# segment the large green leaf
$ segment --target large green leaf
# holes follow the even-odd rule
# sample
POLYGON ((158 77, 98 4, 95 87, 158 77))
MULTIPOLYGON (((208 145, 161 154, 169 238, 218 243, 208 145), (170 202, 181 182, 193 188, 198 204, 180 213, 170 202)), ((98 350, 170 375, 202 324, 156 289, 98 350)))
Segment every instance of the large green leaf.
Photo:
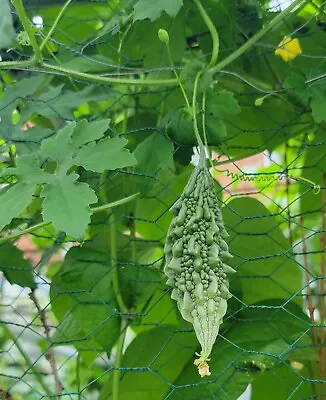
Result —
MULTIPOLYGON (((142 21, 136 21, 126 30, 121 49, 121 54, 114 49, 118 46, 112 46, 112 35, 109 34, 108 39, 109 43, 103 44, 103 40, 98 46, 100 53, 108 57, 119 60, 122 54, 122 60, 126 65, 134 63, 137 65, 143 64, 145 68, 150 68, 154 67, 159 68, 163 66, 169 65, 169 61, 166 47, 159 39, 157 34, 159 29, 164 29, 169 33, 170 39, 169 44, 171 53, 175 63, 180 62, 186 49, 185 30, 185 19, 183 10, 181 9, 177 16, 173 18, 164 13, 157 19, 153 22, 147 19, 142 21)), ((171 72, 162 71, 159 75, 163 77, 172 77, 171 72)), ((155 78, 158 77, 158 72, 155 72, 155 78)), ((173 4, 177 2, 173 0, 173 4)), ((150 109, 153 109, 151 104, 150 109)))
POLYGON ((36 284, 34 280, 33 272, 33 268, 29 261, 24 258, 24 253, 16 247, 10 243, 4 243, 0 245, 0 269, 4 274, 7 280, 12 284, 17 284, 23 287, 28 287, 32 289, 36 289, 36 284))
POLYGON ((229 263, 238 271, 234 279, 240 279, 243 293, 242 301, 246 304, 251 304, 272 298, 289 299, 295 296, 294 301, 301 303, 302 278, 300 268, 293 258, 290 244, 281 231, 279 220, 260 202, 252 197, 232 199, 223 210, 223 214, 227 230, 230 235, 229 242, 230 253, 235 257, 229 263))
MULTIPOLYGON (((9 116, 11 118, 12 113, 15 109, 18 103, 27 98, 36 91, 37 91, 44 81, 44 77, 40 74, 28 78, 24 78, 5 87, 3 102, 1 107, 0 114, 1 117, 5 116, 9 116)), ((7 137, 6 131, 1 129, 0 134, 1 137, 7 137)))
POLYGON ((85 183, 77 182, 79 175, 69 170, 76 165, 82 165, 87 169, 102 172, 106 169, 114 169, 134 165, 136 161, 132 154, 125 148, 126 140, 118 137, 112 138, 108 137, 96 142, 96 139, 103 137, 109 125, 108 120, 90 122, 84 121, 77 123, 69 123, 56 134, 43 140, 38 152, 31 155, 24 155, 17 158, 17 166, 13 168, 6 168, 1 175, 14 175, 19 179, 19 183, 6 191, 0 196, 4 199, 0 206, 0 211, 5 212, 0 220, 0 230, 12 219, 24 210, 31 200, 35 185, 40 184, 44 185, 41 194, 45 199, 43 203, 43 213, 44 221, 53 223, 56 228, 76 238, 82 238, 90 221, 91 211, 89 205, 97 202, 97 197, 92 189, 85 183), (37 160, 42 159, 55 162, 55 170, 53 174, 46 172, 41 168, 44 164, 37 160), (15 206, 10 209, 11 193, 16 201, 15 206), (27 196, 18 199, 20 188, 27 196))
POLYGON ((34 191, 35 189, 35 185, 23 183, 18 183, 14 185, 5 187, 1 189, 0 196, 0 229, 3 229, 6 225, 10 223, 13 218, 19 216, 26 208, 32 200, 34 191))
POLYGON ((319 371, 314 367, 314 376, 311 376, 312 367, 307 363, 309 362, 301 363, 294 362, 296 363, 290 364, 280 365, 270 371, 264 371, 252 382, 251 391, 251 400, 260 400, 263 398, 265 400, 286 399, 301 400, 315 397, 312 388, 317 386, 309 380, 318 378, 319 371))
POLYGON ((1 2, 0 25, 0 49, 7 48, 11 47, 13 45, 15 37, 15 31, 13 26, 13 22, 9 1, 7 0, 2 0, 1 2))
POLYGON ((32 200, 36 184, 46 182, 52 177, 40 169, 36 159, 33 155, 25 155, 18 158, 17 163, 15 168, 8 168, 2 171, 2 176, 14 174, 21 180, 19 182, 13 185, 9 185, 2 189, 0 193, 0 229, 2 229, 15 217, 19 216, 26 208, 32 200))
POLYGON ((89 187, 86 183, 76 182, 78 175, 75 174, 53 179, 50 183, 45 185, 41 194, 44 198, 42 214, 45 222, 52 222, 57 229, 65 232, 75 238, 83 238, 84 233, 90 221, 91 211, 89 205, 97 202, 97 196, 89 187))
POLYGON ((164 11, 172 17, 176 16, 183 4, 183 0, 157 0, 155 3, 150 0, 138 0, 134 7, 134 20, 142 20, 148 18, 153 21, 157 19, 161 14, 164 11))
MULTIPOLYGON (((57 52, 60 50, 72 49, 73 48, 78 51, 78 46, 82 47, 85 44, 82 42, 92 39, 98 33, 103 23, 102 21, 110 20, 114 14, 114 8, 102 3, 78 3, 70 4, 65 11, 65 18, 58 19, 56 26, 49 43, 51 50, 57 52)), ((46 23, 43 29, 45 35, 56 20, 58 15, 61 11, 63 5, 56 2, 34 2, 34 7, 29 4, 28 11, 31 20, 34 15, 40 15, 46 23)))
POLYGON ((74 159, 74 164, 83 166, 85 169, 97 172, 102 172, 108 169, 112 170, 128 166, 132 166, 136 164, 136 160, 132 154, 128 150, 124 148, 127 143, 127 139, 116 137, 113 138, 107 137, 96 143, 93 142, 88 144, 82 148, 74 159))
MULTIPOLYGON (((171 327, 159 327, 142 333, 138 335, 128 347, 122 361, 122 368, 126 367, 128 369, 121 373, 120 387, 119 396, 120 400, 162 400, 171 388, 173 382, 178 376, 187 362, 194 352, 197 345, 195 335, 191 332, 179 332, 171 327)), ((100 400, 107 400, 111 398, 112 394, 112 372, 102 389, 100 400)))
POLYGON ((172 218, 172 214, 168 210, 181 194, 191 173, 192 167, 190 167, 183 170, 183 172, 179 175, 175 175, 171 170, 160 170, 156 176, 156 183, 146 197, 137 203, 136 214, 138 218, 136 222, 136 229, 144 238, 152 240, 163 240, 166 234, 167 230, 172 218))
POLYGON ((174 388, 168 398, 175 400, 182 397, 190 400, 194 400, 200 397, 209 398, 216 398, 220 400, 236 400, 244 391, 249 383, 258 377, 258 372, 268 370, 286 360, 307 360, 316 359, 315 353, 310 336, 308 336, 310 325, 308 319, 303 313, 300 307, 290 303, 284 309, 275 307, 280 303, 279 299, 264 305, 257 304, 253 307, 245 309, 236 314, 232 324, 218 336, 212 351, 210 364, 211 376, 203 380, 190 361, 174 383, 174 388))
POLYGON ((143 185, 140 186, 142 193, 146 193, 155 182, 154 178, 157 171, 161 168, 167 168, 174 169, 173 156, 173 142, 164 135, 154 132, 138 145, 133 153, 137 161, 136 172, 146 175, 142 178, 143 185), (145 177, 149 175, 149 178, 145 177))
POLYGON ((94 351, 109 351, 119 336, 119 318, 116 312, 115 296, 112 290, 110 258, 107 254, 86 248, 73 247, 67 254, 61 268, 53 278, 50 292, 52 308, 56 317, 60 321, 53 339, 58 344, 70 344, 74 341, 79 342, 86 341, 84 348, 90 350, 87 343, 90 339, 94 351))
POLYGON ((107 87, 98 87, 94 85, 89 85, 78 91, 64 90, 64 85, 51 88, 49 91, 43 93, 36 97, 26 99, 22 113, 22 119, 25 121, 34 113, 48 117, 56 117, 69 120, 73 117, 73 112, 81 105, 88 102, 105 100, 114 94, 111 89, 107 87))

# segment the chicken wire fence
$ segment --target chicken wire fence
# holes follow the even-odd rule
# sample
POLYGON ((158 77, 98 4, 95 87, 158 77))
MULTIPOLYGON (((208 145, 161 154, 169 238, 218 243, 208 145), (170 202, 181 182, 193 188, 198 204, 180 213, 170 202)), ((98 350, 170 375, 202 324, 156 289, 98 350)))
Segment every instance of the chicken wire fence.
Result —
MULTIPOLYGON (((195 351, 199 350, 192 327, 180 317, 163 272, 165 235, 172 217, 169 208, 179 197, 198 158, 197 148, 166 132, 164 118, 166 104, 173 106, 175 97, 180 96, 178 86, 140 86, 89 82, 81 77, 36 66, 15 70, 2 74, 4 91, 0 104, 1 112, 19 99, 26 102, 13 110, 22 114, 26 109, 42 113, 44 120, 27 120, 10 135, 0 127, 4 142, 16 146, 17 153, 35 150, 44 138, 50 137, 68 121, 84 117, 92 121, 103 118, 111 118, 109 134, 125 137, 135 146, 151 136, 151 146, 145 149, 153 154, 137 167, 107 171, 101 175, 78 168, 80 179, 91 187, 105 204, 139 193, 137 199, 117 207, 94 214, 84 239, 78 242, 50 225, 44 225, 38 208, 40 193, 35 194, 35 204, 2 233, 0 262, 2 270, 0 316, 0 399, 112 399, 117 378, 122 399, 200 399, 270 398, 267 391, 280 386, 279 399, 321 399, 325 395, 323 370, 324 358, 325 195, 325 126, 321 124, 313 132, 300 108, 293 113, 279 107, 255 105, 255 100, 275 92, 259 88, 255 81, 231 68, 220 71, 222 89, 234 91, 241 107, 246 109, 249 123, 229 121, 227 137, 207 155, 216 161, 212 170, 233 256, 232 267, 238 272, 230 278, 231 300, 212 354, 212 375, 203 379, 197 377, 192 364, 195 351), (19 273, 28 269, 32 264, 36 290, 10 284, 6 278, 10 272, 19 273), (26 81, 26 92, 6 92, 14 79, 26 81), (161 160, 158 150, 171 150, 176 164, 161 160), (34 95, 31 86, 36 85, 40 93, 51 81, 53 86, 47 95, 34 95), (35 131, 35 138, 27 134, 35 125, 42 126, 46 131, 35 131), (117 296, 122 298, 128 310, 121 310, 117 296), (11 243, 24 254, 24 259, 10 247, 11 243), (119 287, 114 289, 114 273, 118 276, 119 287), (259 398, 259 390, 265 387, 267 392, 259 398), (52 127, 44 121, 46 117, 53 121, 52 127)), ((47 48, 46 63, 107 77, 133 77, 145 74, 170 76, 171 66, 160 50, 151 51, 145 62, 141 59, 141 50, 136 46, 159 46, 135 32, 125 53, 118 48, 114 33, 129 26, 133 14, 122 15, 117 2, 94 1, 89 3, 29 0, 24 5, 40 36, 47 31, 64 5, 65 9, 47 48)), ((284 20, 285 32, 298 35, 302 44, 308 79, 314 79, 314 63, 325 61, 325 44, 304 48, 305 39, 317 42, 325 32, 325 23, 319 22, 311 28, 310 23, 319 14, 323 4, 309 2, 315 8, 304 25, 294 27, 284 20)), ((236 21, 250 38, 250 25, 257 23, 256 1, 234 2, 239 14, 236 21)), ((278 42, 272 44, 263 37, 245 62, 259 64, 266 54, 273 56, 278 42)), ((30 47, 22 45, 0 54, 3 61, 24 61, 30 57, 30 47)), ((207 31, 187 36, 187 48, 196 49, 196 40, 207 31)), ((288 6, 290 2, 270 2, 270 10, 278 11, 288 6)), ((175 16, 168 28, 170 36, 179 32, 175 16)), ((10 162, 10 152, 3 150, 2 167, 10 162)), ((15 31, 21 32, 21 25, 13 9, 15 31)), ((1 182, 10 185, 14 182, 9 178, 1 182)), ((228 50, 226 40, 220 53, 228 50)), ((321 79, 315 86, 324 87, 321 79)))

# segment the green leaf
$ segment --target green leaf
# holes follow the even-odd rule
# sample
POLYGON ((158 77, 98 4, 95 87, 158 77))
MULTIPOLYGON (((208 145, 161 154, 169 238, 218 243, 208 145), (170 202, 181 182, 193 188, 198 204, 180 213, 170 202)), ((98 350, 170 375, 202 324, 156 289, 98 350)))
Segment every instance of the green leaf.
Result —
POLYGON ((0 49, 6 49, 10 48, 13 44, 15 39, 16 34, 13 26, 13 22, 9 1, 7 0, 2 0, 1 4, 0 23, 0 49))
POLYGON ((11 219, 24 210, 31 200, 35 185, 44 184, 42 195, 45 199, 43 203, 43 213, 44 221, 53 223, 56 228, 65 232, 74 237, 82 238, 90 219, 91 211, 89 205, 97 202, 97 198, 93 190, 85 183, 76 182, 79 176, 76 172, 67 175, 72 166, 79 165, 91 170, 101 172, 107 169, 114 169, 136 164, 136 160, 130 152, 124 147, 128 140, 117 137, 113 138, 108 137, 97 142, 93 141, 103 136, 109 125, 109 120, 91 122, 81 121, 77 124, 73 122, 69 123, 56 134, 42 141, 39 151, 30 155, 24 155, 17 158, 17 167, 5 169, 2 175, 15 175, 19 180, 19 186, 11 188, 1 194, 3 201, 0 206, 4 212, 1 222, 6 225, 11 219), (38 154, 43 160, 56 162, 54 174, 44 172, 41 168, 36 158, 38 154), (12 195, 17 199, 17 205, 12 208, 10 204, 12 195), (20 197, 19 191, 21 187, 26 196, 20 197))
MULTIPOLYGON (((164 135, 154 132, 139 144, 133 153, 137 161, 137 165, 135 169, 137 172, 154 178, 157 171, 161 168, 169 168, 174 171, 173 152, 173 142, 164 135)), ((141 192, 146 193, 154 183, 154 179, 144 177, 141 187, 141 192)))
POLYGON ((14 185, 6 187, 1 189, 0 194, 0 231, 15 217, 16 217, 23 212, 32 200, 35 187, 35 185, 22 183, 20 182, 14 185))
MULTIPOLYGON (((1 107, 0 114, 1 118, 5 115, 9 116, 11 119, 11 115, 18 103, 25 99, 29 96, 37 91, 44 81, 45 77, 41 74, 28 78, 25 78, 6 86, 4 93, 4 97, 2 100, 3 103, 1 107)), ((2 135, 2 128, 0 131, 0 136, 7 137, 2 135)), ((0 127, 3 125, 1 123, 0 127)))
MULTIPOLYGON (((121 53, 125 60, 142 60, 144 68, 160 68, 164 65, 169 65, 169 59, 166 46, 159 40, 158 35, 159 29, 165 29, 169 34, 170 38, 169 45, 172 57, 175 63, 181 62, 184 53, 186 49, 185 32, 185 17, 183 7, 176 17, 172 18, 165 13, 153 22, 148 19, 140 21, 135 21, 128 29, 125 33, 121 49, 121 53)), ((108 33, 107 39, 110 44, 109 46, 102 41, 99 45, 99 50, 104 56, 113 58, 117 64, 121 56, 115 49, 119 47, 119 40, 117 44, 111 39, 115 38, 118 39, 117 35, 112 38, 112 34, 108 33)), ((163 71, 154 73, 156 79, 160 77, 165 78, 172 76, 169 72, 163 71)), ((155 91, 148 91, 149 96, 155 94, 155 91)), ((153 104, 151 104, 149 109, 154 109, 153 104)), ((145 93, 140 96, 141 101, 145 93)), ((162 99, 160 96, 160 104, 162 99)), ((151 72, 148 76, 151 77, 151 72)))
POLYGON ((173 18, 177 15, 179 11, 183 4, 183 0, 158 0, 154 2, 151 0, 138 0, 134 7, 134 20, 142 20, 148 18, 153 21, 160 17, 161 13, 164 11, 173 18))
MULTIPOLYGON (((122 362, 122 367, 128 368, 121 377, 119 396, 120 400, 161 400, 165 398, 171 387, 172 382, 178 377, 184 366, 193 355, 197 345, 195 336, 193 332, 179 332, 171 327, 159 327, 139 334, 128 347, 124 355, 122 362)), ((112 394, 112 374, 110 374, 107 381, 103 386, 99 400, 107 400, 111 398, 112 394)))
POLYGON ((319 372, 317 369, 317 363, 310 364, 306 363, 297 363, 280 365, 269 371, 264 371, 252 382, 251 389, 251 400, 260 400, 263 398, 264 400, 287 399, 300 400, 314 398, 311 379, 312 379, 311 370, 313 367, 315 379, 319 376, 319 372))
POLYGON ((243 292, 242 300, 246 305, 273 298, 288 299, 295 293, 299 295, 293 300, 301 305, 302 299, 300 293, 302 286, 301 269, 294 260, 289 240, 284 237, 278 220, 265 206, 256 199, 247 197, 234 199, 228 203, 227 207, 223 207, 223 215, 227 230, 230 235, 229 242, 230 253, 235 257, 229 263, 237 272, 235 279, 240 279, 243 292))
POLYGON ((187 168, 184 168, 181 174, 175 175, 171 170, 161 170, 157 173, 156 182, 149 193, 147 197, 138 202, 135 215, 137 215, 136 226, 136 232, 139 232, 144 239, 155 240, 163 240, 172 219, 172 214, 166 211, 174 203, 181 194, 186 184, 192 170, 192 165, 187 168))
POLYGON ((113 138, 107 137, 96 143, 93 142, 86 145, 79 151, 77 156, 73 159, 73 163, 84 167, 85 169, 97 172, 102 172, 107 169, 111 170, 128 166, 136 165, 136 161, 133 155, 128 150, 123 147, 127 144, 127 139, 116 137, 113 138))
MULTIPOLYGON (((125 303, 129 309, 132 307, 141 310, 145 303, 150 299, 161 282, 162 278, 162 273, 150 265, 144 265, 141 259, 137 261, 142 265, 122 265, 119 267, 120 277, 120 287, 125 303)), ((151 249, 149 253, 154 253, 151 249)))
POLYGON ((284 82, 283 87, 286 89, 292 94, 300 101, 304 104, 307 105, 310 96, 307 84, 305 83, 306 79, 306 76, 300 71, 294 71, 296 72, 291 72, 284 82))
POLYGON ((206 109, 207 113, 211 114, 216 117, 221 119, 233 117, 237 115, 241 110, 237 102, 234 98, 234 94, 228 91, 221 91, 217 92, 212 89, 207 91, 207 96, 206 100, 207 102, 206 109))
POLYGON ((72 158, 73 150, 71 143, 71 139, 73 131, 75 127, 75 122, 69 122, 65 127, 58 131, 54 136, 47 139, 43 140, 40 148, 39 154, 46 159, 49 158, 57 163, 57 168, 59 171, 66 172, 72 164, 71 162, 72 158))
POLYGON ((98 356, 99 352, 102 350, 99 345, 94 339, 93 337, 87 334, 82 330, 79 322, 74 318, 74 314, 69 310, 64 316, 56 328, 53 335, 51 339, 54 346, 73 345, 78 351, 82 358, 85 363, 89 364, 93 362, 98 356))
POLYGON ((213 80, 212 74, 207 70, 207 64, 203 61, 197 58, 193 58, 186 61, 185 67, 183 69, 180 75, 180 80, 182 81, 184 88, 192 92, 193 88, 194 82, 198 73, 201 72, 198 83, 197 92, 198 94, 203 92, 208 89, 213 80))
POLYGON ((315 351, 310 337, 307 333, 310 325, 307 317, 302 311, 301 307, 290 302, 283 308, 277 308, 281 300, 279 299, 262 304, 257 304, 253 307, 243 310, 237 314, 229 328, 222 331, 214 345, 209 364, 212 375, 203 382, 191 360, 187 365, 174 383, 173 390, 168 398, 175 400, 181 397, 188 398, 212 398, 222 400, 236 400, 244 391, 249 383, 257 377, 259 372, 273 367, 286 359, 293 359, 292 355, 297 359, 297 354, 293 354, 294 349, 299 352, 309 350, 309 356, 315 351))
POLYGON ((73 133, 73 144, 74 148, 78 148, 90 142, 95 141, 103 137, 104 133, 108 130, 110 123, 109 118, 104 120, 94 121, 90 124, 87 120, 82 120, 77 122, 76 126, 73 133))
POLYGON ((205 122, 207 130, 207 136, 208 143, 217 143, 223 139, 227 137, 227 133, 226 126, 221 120, 208 116, 205 122))
POLYGON ((60 84, 60 86, 52 88, 48 91, 43 93, 37 97, 26 99, 23 109, 21 110, 22 116, 22 120, 26 121, 30 116, 34 113, 48 117, 58 117, 64 120, 70 120, 73 116, 73 111, 77 109, 81 105, 93 101, 107 100, 113 93, 111 88, 107 86, 100 86, 90 85, 78 91, 65 90, 64 86, 60 84))
POLYGON ((60 179, 56 177, 49 183, 44 186, 41 194, 44 198, 42 214, 45 222, 52 222, 57 229, 65 232, 75 238, 82 238, 85 232, 86 228, 90 221, 91 211, 89 205, 97 202, 97 197, 92 189, 85 183, 76 182, 78 175, 74 174, 67 176, 61 176, 60 179))
POLYGON ((325 112, 326 106, 326 91, 323 86, 319 87, 315 85, 310 87, 305 83, 306 79, 305 75, 301 71, 297 72, 292 72, 286 79, 284 83, 284 89, 290 89, 297 99, 303 103, 303 104, 308 105, 309 99, 311 99, 310 105, 312 110, 312 115, 316 123, 320 123, 326 120, 325 112))
POLYGON ((2 176, 15 175, 20 178, 20 181, 12 186, 8 186, 2 189, 0 193, 0 230, 4 228, 14 217, 16 217, 23 212, 32 200, 36 184, 42 183, 48 181, 51 176, 40 169, 33 155, 28 155, 17 158, 17 167, 13 168, 8 168, 2 171, 2 176))
POLYGON ((26 183, 35 184, 47 182, 47 181, 51 175, 47 173, 40 169, 39 163, 35 157, 35 155, 25 155, 18 157, 16 163, 16 167, 3 170, 1 175, 4 176, 15 175, 26 183))
POLYGON ((315 89, 315 87, 312 91, 313 95, 311 102, 312 114, 314 119, 316 123, 320 123, 324 121, 326 121, 326 90, 320 89, 315 89))
POLYGON ((6 278, 11 284, 15 284, 19 285, 23 287, 28 287, 32 289, 32 290, 36 288, 36 284, 34 280, 33 273, 33 268, 31 264, 24 258, 24 253, 12 244, 7 242, 0 245, 0 269, 4 274, 6 278))
POLYGON ((172 138, 179 144, 192 144, 196 143, 195 134, 194 134, 192 117, 191 114, 191 110, 184 107, 181 108, 172 110, 163 120, 161 124, 165 128, 168 135, 172 138))
POLYGON ((115 297, 112 291, 111 272, 110 266, 111 262, 110 257, 105 253, 82 247, 73 247, 67 253, 63 264, 59 271, 52 279, 50 295, 53 312, 60 323, 53 338, 57 340, 57 344, 73 344, 85 350, 92 350, 98 355, 99 350, 109 352, 119 336, 119 318, 116 313, 115 297))

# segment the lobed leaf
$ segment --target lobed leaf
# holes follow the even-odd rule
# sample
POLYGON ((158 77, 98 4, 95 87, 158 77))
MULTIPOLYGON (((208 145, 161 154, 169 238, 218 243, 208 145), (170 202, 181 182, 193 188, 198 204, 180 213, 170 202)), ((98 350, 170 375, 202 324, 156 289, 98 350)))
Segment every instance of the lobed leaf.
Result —
POLYGON ((33 268, 29 261, 24 258, 24 253, 16 247, 10 243, 7 242, 0 245, 0 269, 4 274, 6 278, 11 284, 15 284, 19 285, 23 287, 28 287, 32 289, 36 289, 36 284, 34 280, 33 273, 33 268))
POLYGON ((183 0, 158 0, 154 2, 151 0, 138 0, 134 6, 134 20, 143 20, 148 18, 153 21, 160 17, 161 13, 164 11, 173 18, 177 15, 179 11, 183 4, 183 0))
POLYGON ((62 176, 58 179, 57 177, 44 186, 41 194, 44 198, 42 214, 45 222, 52 222, 57 229, 65 232, 75 238, 83 238, 87 226, 90 222, 91 210, 89 205, 97 202, 97 197, 92 189, 85 183, 76 182, 77 177, 76 173, 68 176, 62 176))

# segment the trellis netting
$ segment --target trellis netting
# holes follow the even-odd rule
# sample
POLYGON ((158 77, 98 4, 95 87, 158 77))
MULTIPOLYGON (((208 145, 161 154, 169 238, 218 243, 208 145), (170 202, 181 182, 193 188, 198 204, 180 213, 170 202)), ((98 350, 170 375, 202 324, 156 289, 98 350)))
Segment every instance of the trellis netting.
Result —
MULTIPOLYGON (((96 0, 90 1, 2 0, 0 19, 0 173, 0 399, 174 400, 183 399, 251 400, 320 399, 325 398, 325 334, 326 156, 326 1, 203 0, 96 0), (214 179, 216 199, 228 235, 227 245, 232 258, 227 262, 236 272, 228 277, 231 296, 209 360, 210 375, 201 377, 193 364, 200 347, 192 324, 183 319, 164 271, 166 237, 173 216, 170 209, 180 197, 199 159, 199 146, 204 141, 208 167, 214 179)), ((185 275, 184 292, 193 287, 193 275, 185 275)), ((178 230, 182 240, 189 233, 178 230)))

